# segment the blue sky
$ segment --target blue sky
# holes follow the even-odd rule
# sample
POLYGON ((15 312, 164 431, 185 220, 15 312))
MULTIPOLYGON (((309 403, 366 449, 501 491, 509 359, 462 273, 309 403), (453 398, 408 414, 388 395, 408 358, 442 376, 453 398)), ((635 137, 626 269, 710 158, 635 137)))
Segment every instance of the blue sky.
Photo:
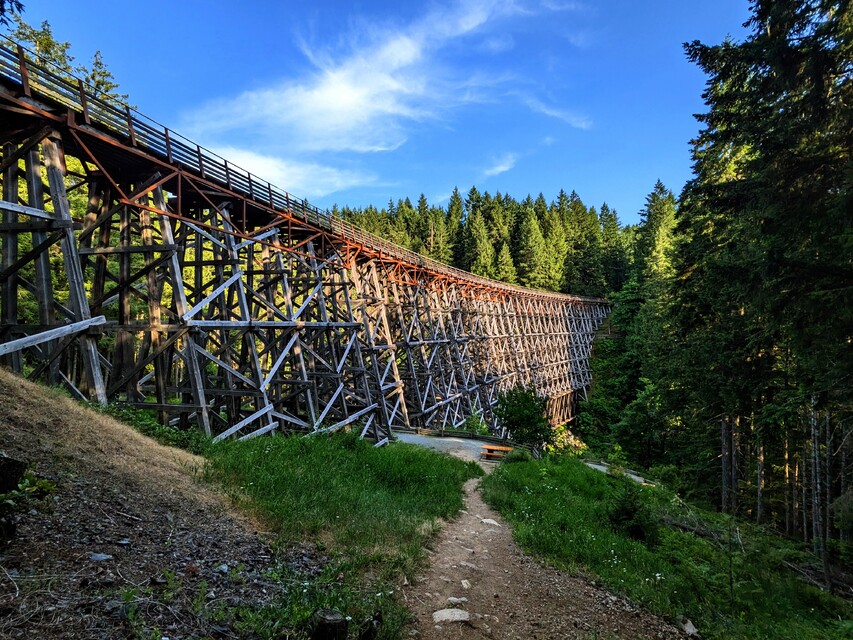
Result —
POLYGON ((34 25, 48 19, 57 39, 70 41, 77 62, 86 62, 98 48, 123 89, 139 110, 277 185, 320 206, 383 206, 391 199, 425 195, 430 202, 444 204, 455 185, 465 194, 473 184, 483 191, 555 198, 560 189, 576 190, 586 205, 611 204, 625 223, 634 223, 657 178, 677 193, 690 176, 689 141, 700 129, 692 114, 704 111, 701 94, 706 78, 685 59, 681 44, 693 39, 716 44, 728 35, 741 40, 749 10, 747 0, 682 0, 637 2, 628 0, 437 0, 432 2, 244 0, 147 0, 143 3, 118 0, 25 0, 24 20, 34 25))

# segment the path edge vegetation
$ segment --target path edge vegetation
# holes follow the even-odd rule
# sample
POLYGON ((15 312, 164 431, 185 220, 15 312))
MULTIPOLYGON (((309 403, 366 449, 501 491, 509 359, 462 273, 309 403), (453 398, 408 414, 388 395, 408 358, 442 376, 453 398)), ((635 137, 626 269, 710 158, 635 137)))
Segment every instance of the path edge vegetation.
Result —
POLYGON ((691 620, 704 638, 755 640, 770 638, 797 640, 853 638, 853 603, 820 589, 820 561, 805 544, 783 537, 773 530, 689 505, 664 486, 642 486, 620 473, 608 474, 591 469, 576 455, 550 454, 539 460, 519 458, 503 462, 480 483, 481 495, 511 524, 516 542, 525 550, 557 568, 587 576, 676 624, 691 620))

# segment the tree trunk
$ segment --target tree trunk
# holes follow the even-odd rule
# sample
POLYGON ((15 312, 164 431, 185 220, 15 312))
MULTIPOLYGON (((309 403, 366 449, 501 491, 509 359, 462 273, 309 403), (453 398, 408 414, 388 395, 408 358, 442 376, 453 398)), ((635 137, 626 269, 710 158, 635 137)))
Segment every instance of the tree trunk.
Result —
POLYGON ((821 502, 821 489, 820 456, 817 415, 815 405, 816 401, 813 398, 810 416, 811 438, 811 482, 812 504, 812 534, 813 552, 820 557, 820 543, 822 536, 820 520, 821 502))
POLYGON ((832 444, 831 415, 828 409, 825 416, 825 452, 825 496, 824 505, 825 523, 824 542, 825 546, 832 537, 832 519, 830 515, 830 508, 833 494, 832 489, 832 461, 833 457, 832 444))
POLYGON ((810 540, 808 522, 808 504, 807 504, 809 488, 808 475, 808 466, 809 456, 806 455, 805 444, 802 452, 801 471, 801 476, 802 480, 800 493, 802 504, 801 517, 802 515, 802 529, 803 539, 806 544, 810 540))
POLYGON ((757 446, 757 471, 756 508, 756 523, 761 523, 763 518, 763 503, 764 481, 764 447, 760 440, 757 446))
POLYGON ((785 529, 786 535, 792 535, 792 492, 789 447, 789 435, 786 428, 784 443, 784 495, 785 517, 785 529))
POLYGON ((340 612, 329 609, 323 609, 315 612, 313 622, 314 627, 311 636, 311 640, 346 640, 348 631, 348 621, 340 612))
POLYGON ((832 592, 832 586, 827 547, 825 536, 826 531, 823 525, 823 511, 820 444, 820 432, 816 407, 816 399, 813 395, 812 401, 811 422, 813 457, 813 511, 814 545, 816 555, 821 559, 823 568, 825 586, 828 591, 832 592))
MULTIPOLYGON (((839 495, 845 495, 848 489, 848 453, 850 429, 846 423, 842 423, 841 463, 840 476, 840 491, 839 495)), ((843 527, 839 533, 840 539, 845 541, 849 540, 849 531, 843 527)))
POLYGON ((731 513, 736 514, 738 509, 738 493, 739 471, 738 459, 739 445, 739 437, 740 417, 737 415, 731 424, 730 464, 731 475, 730 486, 731 495, 730 502, 731 513))
POLYGON ((730 427, 727 416, 724 416, 721 421, 721 448, 722 470, 721 493, 721 509, 723 513, 729 513, 730 481, 731 476, 730 467, 730 427))

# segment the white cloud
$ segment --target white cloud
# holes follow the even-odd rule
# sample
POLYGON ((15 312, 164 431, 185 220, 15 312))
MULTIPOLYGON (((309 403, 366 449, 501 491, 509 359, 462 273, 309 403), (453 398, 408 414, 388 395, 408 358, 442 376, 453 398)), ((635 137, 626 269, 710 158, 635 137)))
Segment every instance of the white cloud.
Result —
POLYGON ((214 138, 242 131, 257 132, 287 140, 290 150, 298 152, 338 151, 374 152, 394 150, 406 141, 406 123, 435 118, 443 111, 474 100, 482 80, 475 77, 454 77, 437 62, 435 54, 451 41, 477 31, 492 17, 513 13, 514 3, 500 0, 469 0, 450 10, 434 11, 410 25, 364 26, 361 41, 341 57, 303 42, 302 51, 314 68, 302 78, 284 80, 268 87, 247 91, 236 97, 217 100, 190 115, 187 127, 193 137, 214 138))
POLYGON ((519 154, 508 152, 504 154, 494 163, 483 172, 485 177, 493 177, 511 170, 516 164, 519 154))
POLYGON ((581 31, 579 32, 569 33, 565 35, 566 40, 572 45, 580 49, 584 49, 589 47, 595 42, 595 37, 589 31, 581 31))
POLYGON ((217 147, 214 152, 227 159, 229 163, 237 166, 258 177, 301 197, 316 198, 352 187, 375 184, 376 180, 374 176, 350 170, 343 170, 311 162, 302 162, 287 160, 234 147, 217 147))
POLYGON ((530 96, 524 96, 522 101, 533 111, 551 117, 558 119, 566 123, 575 128, 583 129, 587 129, 591 128, 592 124, 591 120, 587 117, 554 107, 548 106, 538 99, 530 96))
MULTIPOLYGON (((513 35, 488 33, 489 22, 531 11, 532 3, 515 0, 463 0, 449 7, 437 7, 409 25, 361 23, 341 49, 303 41, 301 49, 310 66, 303 75, 212 102, 188 115, 185 127, 191 137, 217 144, 240 138, 239 146, 250 146, 268 151, 286 148, 288 154, 348 151, 362 153, 390 151, 405 143, 411 123, 440 119, 460 106, 489 100, 490 89, 507 81, 507 73, 463 71, 443 62, 443 51, 456 41, 475 34, 485 37, 481 44, 498 52, 514 46, 513 35)), ((556 116, 577 127, 577 118, 556 116)), ((545 10, 563 11, 562 6, 545 10)))
POLYGON ((549 11, 554 11, 558 12, 567 11, 579 11, 584 10, 587 8, 583 3, 568 1, 561 2, 557 0, 543 0, 541 4, 543 8, 549 11))
POLYGON ((449 201, 452 194, 451 192, 443 192, 436 195, 431 196, 428 200, 430 204, 436 206, 443 205, 449 201))
POLYGON ((480 48, 481 50, 491 54, 496 54, 511 50, 515 45, 515 39, 510 33, 503 33, 488 38, 483 42, 480 48))

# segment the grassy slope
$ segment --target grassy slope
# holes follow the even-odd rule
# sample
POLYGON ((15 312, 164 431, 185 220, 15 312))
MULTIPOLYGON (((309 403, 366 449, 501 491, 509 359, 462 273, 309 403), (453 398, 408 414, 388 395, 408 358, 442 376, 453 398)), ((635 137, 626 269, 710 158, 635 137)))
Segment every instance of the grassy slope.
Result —
MULTIPOLYGON (((282 544, 298 541, 311 541, 328 550, 334 558, 318 580, 306 581, 285 601, 263 611, 252 612, 245 630, 260 634, 285 620, 290 628, 298 627, 316 608, 335 607, 358 621, 378 610, 384 621, 379 638, 398 638, 408 613, 392 594, 401 574, 412 577, 424 558, 424 548, 439 526, 440 519, 452 517, 463 505, 462 486, 467 479, 482 474, 480 468, 420 447, 402 444, 376 448, 349 433, 331 437, 297 438, 273 437, 218 444, 208 450, 207 478, 225 485, 237 499, 258 513, 279 533, 282 544)), ((281 580, 299 579, 283 570, 281 580)))
POLYGON ((624 480, 593 471, 574 458, 552 458, 543 461, 503 464, 483 484, 483 497, 512 523, 520 545, 561 567, 591 571, 611 586, 672 620, 682 615, 692 620, 704 637, 758 639, 853 638, 850 604, 800 582, 782 563, 811 561, 806 550, 795 544, 742 523, 732 524, 718 515, 695 510, 661 489, 641 488, 639 498, 641 515, 645 515, 645 527, 658 535, 656 544, 645 544, 613 530, 609 516, 617 495, 625 496, 624 480), (665 521, 679 522, 707 533, 704 537, 656 524, 665 521))

